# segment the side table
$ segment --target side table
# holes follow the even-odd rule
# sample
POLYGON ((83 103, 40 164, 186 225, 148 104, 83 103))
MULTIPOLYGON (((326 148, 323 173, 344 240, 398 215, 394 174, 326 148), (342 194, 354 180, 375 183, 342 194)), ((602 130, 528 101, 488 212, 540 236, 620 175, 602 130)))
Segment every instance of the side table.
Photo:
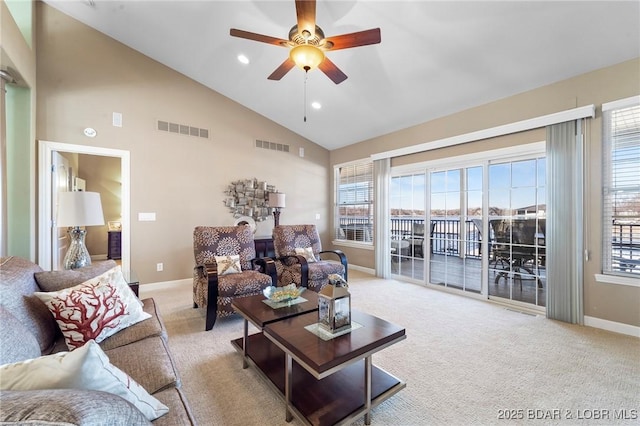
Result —
POLYGON ((254 239, 255 248, 256 252, 256 258, 271 257, 275 257, 275 252, 272 237, 258 237, 254 239))
POLYGON ((112 259, 116 260, 121 259, 121 231, 108 231, 108 256, 107 254, 108 259, 112 259))
POLYGON ((137 297, 139 297, 139 280, 136 273, 132 270, 123 270, 123 275, 129 286, 136 296, 137 297))

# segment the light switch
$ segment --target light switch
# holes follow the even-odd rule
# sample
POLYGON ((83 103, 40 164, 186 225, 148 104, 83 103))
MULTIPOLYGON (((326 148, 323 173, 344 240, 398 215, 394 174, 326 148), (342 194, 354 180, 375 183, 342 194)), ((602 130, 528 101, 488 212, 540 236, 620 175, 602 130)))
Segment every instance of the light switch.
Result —
POLYGON ((118 127, 122 127, 122 114, 117 112, 113 112, 113 126, 118 127))
POLYGON ((155 212, 152 212, 148 213, 138 213, 138 220, 141 221, 155 221, 156 219, 156 214, 155 212))

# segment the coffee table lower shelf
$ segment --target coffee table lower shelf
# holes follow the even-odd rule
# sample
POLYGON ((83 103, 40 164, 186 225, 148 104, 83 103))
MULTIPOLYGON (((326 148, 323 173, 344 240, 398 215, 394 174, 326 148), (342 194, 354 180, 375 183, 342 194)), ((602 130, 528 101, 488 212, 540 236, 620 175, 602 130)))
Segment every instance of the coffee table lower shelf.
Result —
MULTIPOLYGON (((319 381, 293 360, 292 406, 302 418, 312 425, 321 426, 348 424, 365 414, 364 397, 365 399, 364 387, 365 361, 360 360, 319 381)), ((281 398, 285 400, 285 354, 260 332, 248 336, 248 360, 281 398)), ((371 381, 372 408, 384 401, 406 387, 406 383, 376 366, 372 366, 371 381)), ((231 341, 232 345, 242 354, 244 341, 240 338, 231 341)))

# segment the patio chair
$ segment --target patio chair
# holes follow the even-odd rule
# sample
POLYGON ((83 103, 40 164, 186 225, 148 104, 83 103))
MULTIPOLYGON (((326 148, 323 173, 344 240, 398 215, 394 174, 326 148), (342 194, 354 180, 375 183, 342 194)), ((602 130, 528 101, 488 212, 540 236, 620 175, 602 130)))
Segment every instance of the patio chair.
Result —
POLYGON ((262 294, 262 289, 277 284, 275 266, 272 259, 268 258, 256 259, 253 231, 249 225, 215 227, 199 226, 194 229, 193 239, 195 262, 193 281, 193 308, 201 307, 206 309, 205 330, 210 330, 218 317, 230 316, 235 312, 231 305, 232 301, 237 298, 262 294))
POLYGON ((424 223, 412 223, 412 231, 408 239, 411 249, 411 256, 413 257, 424 258, 425 234, 425 227, 424 223))
POLYGON ((493 231, 494 237, 492 249, 496 269, 500 263, 501 271, 496 275, 495 282, 498 285, 501 278, 507 279, 511 273, 514 279, 519 281, 520 289, 522 289, 522 275, 525 273, 535 279, 539 287, 543 287, 541 281, 534 273, 531 267, 527 266, 530 262, 534 267, 538 259, 536 253, 536 235, 537 231, 536 226, 535 219, 500 219, 496 220, 490 220, 490 225, 493 231))
POLYGON ((274 260, 277 273, 278 286, 282 286, 294 283, 312 290, 318 292, 328 283, 328 275, 333 274, 339 274, 347 281, 347 272, 348 262, 345 254, 339 250, 322 250, 320 238, 315 225, 280 225, 273 228, 273 240, 276 257, 274 260), (338 261, 329 261, 324 258, 334 256, 338 261))

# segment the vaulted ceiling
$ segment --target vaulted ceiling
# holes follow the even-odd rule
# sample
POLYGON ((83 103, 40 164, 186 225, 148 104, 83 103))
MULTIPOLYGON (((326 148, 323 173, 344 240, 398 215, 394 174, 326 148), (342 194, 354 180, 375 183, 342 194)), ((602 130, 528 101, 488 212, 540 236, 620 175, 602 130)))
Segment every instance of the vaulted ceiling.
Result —
POLYGON ((338 86, 317 69, 307 75, 305 100, 305 72, 295 68, 277 82, 266 79, 289 55, 286 48, 229 36, 230 27, 285 39, 296 20, 295 0, 167 1, 44 0, 46 3, 322 146, 334 149, 365 140, 640 56, 640 1, 349 1, 318 0, 316 21, 327 37, 375 28, 381 28, 382 43, 330 52, 326 55, 349 77, 338 86), (238 62, 240 53, 249 59, 249 65, 238 62), (321 103, 321 109, 311 108, 311 102, 321 103))

